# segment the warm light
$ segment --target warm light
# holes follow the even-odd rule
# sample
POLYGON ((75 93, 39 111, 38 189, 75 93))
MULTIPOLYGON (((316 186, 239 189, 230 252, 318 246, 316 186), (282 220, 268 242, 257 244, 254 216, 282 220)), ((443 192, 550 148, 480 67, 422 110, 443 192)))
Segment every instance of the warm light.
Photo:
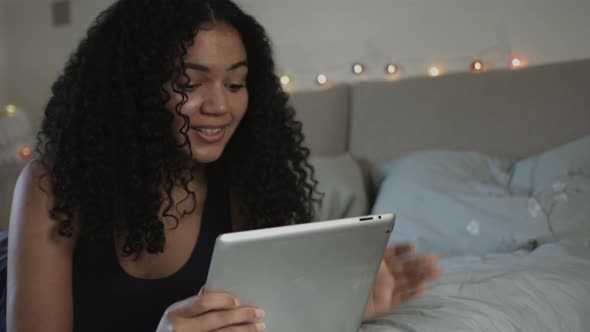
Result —
POLYGON ((320 85, 325 85, 328 81, 328 79, 326 75, 324 74, 319 74, 317 77, 317 83, 320 85))
POLYGON ((280 77, 280 80, 281 84, 285 86, 290 84, 291 80, 291 79, 288 75, 284 75, 280 77))
POLYGON ((512 69, 516 69, 522 67, 524 65, 522 60, 520 58, 516 57, 512 57, 510 63, 510 65, 512 69))
POLYGON ((479 60, 475 60, 471 65, 471 71, 474 72, 480 72, 484 70, 484 64, 479 60))
POLYGON ((25 147, 21 149, 19 155, 20 153, 20 157, 24 160, 29 159, 31 157, 32 153, 31 149, 29 147, 25 147))
POLYGON ((17 110, 15 105, 14 105, 11 104, 6 106, 6 112, 8 116, 16 116, 17 110))
POLYGON ((398 69, 397 65, 393 64, 388 64, 386 67, 386 71, 387 73, 392 75, 397 73, 398 69))
POLYGON ((428 73, 430 76, 435 77, 440 75, 441 73, 441 69, 436 66, 433 66, 429 68, 428 73))
POLYGON ((362 73, 364 70, 364 66, 361 64, 357 63, 353 65, 353 72, 358 75, 362 73))

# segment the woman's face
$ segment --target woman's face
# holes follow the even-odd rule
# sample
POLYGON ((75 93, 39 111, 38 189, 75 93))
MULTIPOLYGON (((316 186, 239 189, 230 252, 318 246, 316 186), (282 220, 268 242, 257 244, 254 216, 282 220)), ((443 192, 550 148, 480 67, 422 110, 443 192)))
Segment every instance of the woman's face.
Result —
POLYGON ((187 95, 188 99, 180 111, 189 118, 189 129, 187 133, 190 143, 193 160, 199 163, 208 163, 217 160, 223 152, 225 147, 236 130, 247 109, 248 101, 248 92, 245 85, 248 70, 247 61, 247 55, 239 33, 233 28, 224 24, 215 23, 206 26, 195 35, 193 45, 188 48, 185 60, 187 78, 182 76, 176 83, 170 82, 164 88, 170 93, 171 98, 167 105, 168 109, 175 114, 174 131, 180 144, 184 141, 184 136, 178 132, 184 123, 184 119, 175 112, 175 108, 182 99, 182 95, 172 91, 172 84, 176 85, 176 90, 184 90, 187 95))

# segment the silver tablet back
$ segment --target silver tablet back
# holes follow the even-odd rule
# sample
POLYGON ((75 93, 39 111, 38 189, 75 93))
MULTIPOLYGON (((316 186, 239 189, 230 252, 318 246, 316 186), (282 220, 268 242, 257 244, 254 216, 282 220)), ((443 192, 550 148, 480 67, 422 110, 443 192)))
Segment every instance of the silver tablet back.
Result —
POLYGON ((252 305, 265 310, 266 315, 263 321, 266 325, 266 331, 275 332, 357 332, 361 323, 370 292, 394 222, 394 214, 383 214, 251 231, 224 234, 217 239, 209 272, 206 289, 210 291, 219 290, 228 292, 236 296, 243 305, 252 305))

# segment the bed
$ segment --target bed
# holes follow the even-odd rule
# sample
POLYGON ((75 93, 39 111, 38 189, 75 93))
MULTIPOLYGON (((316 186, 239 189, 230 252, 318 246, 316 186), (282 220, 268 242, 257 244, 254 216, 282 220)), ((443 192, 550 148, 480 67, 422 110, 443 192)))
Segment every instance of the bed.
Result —
POLYGON ((445 273, 431 285, 426 295, 362 326, 360 332, 493 331, 590 331, 590 90, 587 83, 590 72, 590 59, 527 68, 515 71, 500 70, 477 74, 468 73, 452 74, 436 78, 413 78, 395 81, 348 83, 317 90, 292 93, 291 101, 304 125, 307 144, 311 150, 321 190, 326 194, 324 204, 316 206, 316 219, 321 220, 371 213, 396 212, 398 219, 389 243, 413 241, 420 252, 438 252, 445 273))

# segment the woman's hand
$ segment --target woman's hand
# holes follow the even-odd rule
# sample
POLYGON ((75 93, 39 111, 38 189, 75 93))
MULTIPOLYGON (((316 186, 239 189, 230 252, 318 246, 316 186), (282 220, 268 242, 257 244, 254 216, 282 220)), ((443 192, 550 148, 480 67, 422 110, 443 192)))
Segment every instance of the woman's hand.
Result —
POLYGON ((186 331, 195 332, 207 332, 211 331, 228 332, 256 332, 263 331, 265 327, 261 320, 264 316, 264 311, 254 307, 241 306, 238 300, 230 294, 219 292, 208 292, 201 290, 199 294, 176 303, 172 304, 166 311, 161 319, 156 332, 182 332, 186 331))
POLYGON ((432 255, 417 256, 413 256, 415 249, 412 244, 403 244, 387 248, 381 262, 374 286, 369 299, 365 313, 364 320, 369 320, 389 312, 401 304, 406 302, 424 293, 426 289, 426 285, 428 281, 439 276, 442 270, 438 265, 436 256, 432 255))

